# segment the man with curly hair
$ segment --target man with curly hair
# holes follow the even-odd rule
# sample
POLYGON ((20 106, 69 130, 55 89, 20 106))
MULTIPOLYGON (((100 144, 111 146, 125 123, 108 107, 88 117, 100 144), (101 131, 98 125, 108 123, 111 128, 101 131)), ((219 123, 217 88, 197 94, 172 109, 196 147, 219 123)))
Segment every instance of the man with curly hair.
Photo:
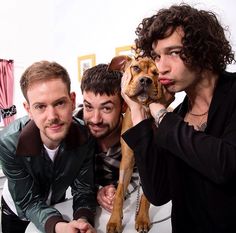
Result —
MULTIPOLYGON (((130 99, 122 92, 122 94, 131 110, 132 114, 133 127, 122 136, 134 152, 145 195, 155 205, 162 205, 172 200, 172 225, 173 233, 234 233, 236 228, 236 117, 236 73, 230 73, 226 71, 227 65, 236 61, 229 42, 226 38, 224 29, 213 12, 194 8, 186 4, 179 5, 173 5, 169 8, 160 10, 151 17, 143 19, 137 30, 136 48, 141 55, 150 57, 154 59, 159 71, 159 80, 164 87, 164 97, 159 101, 149 105, 151 113, 154 119, 145 119, 145 115, 139 105, 130 99), (167 112, 166 108, 174 98, 175 93, 185 91, 186 96, 182 103, 172 112, 167 112)), ((123 76, 124 85, 129 80, 123 76)))

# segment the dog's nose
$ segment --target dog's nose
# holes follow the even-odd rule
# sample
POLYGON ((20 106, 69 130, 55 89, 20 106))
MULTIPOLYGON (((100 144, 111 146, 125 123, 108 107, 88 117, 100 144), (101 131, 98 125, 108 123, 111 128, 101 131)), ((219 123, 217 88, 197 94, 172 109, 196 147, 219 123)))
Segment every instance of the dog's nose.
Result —
POLYGON ((152 79, 148 77, 141 77, 139 80, 140 84, 143 86, 147 86, 151 84, 152 84, 152 79))

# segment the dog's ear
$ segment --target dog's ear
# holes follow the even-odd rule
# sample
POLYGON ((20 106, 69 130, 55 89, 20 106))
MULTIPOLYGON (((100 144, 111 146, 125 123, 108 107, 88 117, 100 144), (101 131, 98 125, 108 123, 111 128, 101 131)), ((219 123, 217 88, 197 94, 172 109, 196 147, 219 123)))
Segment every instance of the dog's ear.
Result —
POLYGON ((131 57, 123 55, 119 55, 121 56, 117 56, 113 58, 109 64, 108 69, 110 71, 114 70, 118 71, 125 72, 126 67, 131 63, 132 59, 131 57))

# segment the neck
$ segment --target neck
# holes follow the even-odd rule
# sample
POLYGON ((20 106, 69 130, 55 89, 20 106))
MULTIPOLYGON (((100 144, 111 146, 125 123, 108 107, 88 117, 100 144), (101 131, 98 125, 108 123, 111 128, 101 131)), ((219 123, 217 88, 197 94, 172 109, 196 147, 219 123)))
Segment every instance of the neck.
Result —
POLYGON ((55 149, 60 145, 61 141, 54 141, 50 139, 45 135, 41 132, 40 131, 41 139, 43 143, 47 148, 52 150, 55 149))
POLYGON ((212 98, 218 77, 217 76, 212 74, 212 72, 206 72, 201 75, 201 76, 197 84, 194 85, 194 87, 190 88, 186 91, 186 93, 189 99, 188 109, 188 113, 191 115, 200 116, 206 115, 208 112, 209 108, 212 98))

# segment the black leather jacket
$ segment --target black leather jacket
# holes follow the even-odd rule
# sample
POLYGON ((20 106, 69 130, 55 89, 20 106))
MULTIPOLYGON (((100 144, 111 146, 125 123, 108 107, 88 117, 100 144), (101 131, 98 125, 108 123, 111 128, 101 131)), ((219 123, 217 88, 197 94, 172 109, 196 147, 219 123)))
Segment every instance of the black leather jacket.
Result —
POLYGON ((42 232, 54 232, 54 227, 57 222, 64 221, 62 215, 54 208, 47 205, 46 202, 51 188, 52 191, 51 200, 51 205, 65 200, 65 193, 70 185, 73 197, 73 208, 74 218, 77 219, 82 216, 87 218, 90 223, 93 225, 96 206, 96 198, 94 186, 93 157, 94 159, 94 142, 90 137, 86 128, 80 120, 74 118, 73 122, 66 137, 61 144, 54 163, 49 158, 40 138, 39 130, 33 121, 29 121, 28 117, 24 117, 17 120, 0 132, 0 157, 3 171, 8 179, 9 189, 15 204, 19 217, 25 217, 36 225, 42 232))

